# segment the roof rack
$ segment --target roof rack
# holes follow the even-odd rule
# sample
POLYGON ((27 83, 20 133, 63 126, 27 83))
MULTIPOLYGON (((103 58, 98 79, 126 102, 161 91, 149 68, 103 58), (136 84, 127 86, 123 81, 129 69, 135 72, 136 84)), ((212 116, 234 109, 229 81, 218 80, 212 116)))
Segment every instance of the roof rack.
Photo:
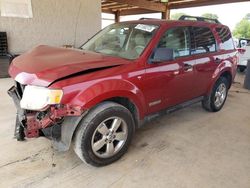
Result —
POLYGON ((196 19, 198 21, 210 22, 219 24, 221 23, 217 20, 219 19, 213 19, 204 17, 192 16, 184 15, 180 17, 179 20, 188 20, 192 19, 190 20, 196 19))
POLYGON ((147 18, 143 17, 138 20, 160 20, 157 18, 147 18))

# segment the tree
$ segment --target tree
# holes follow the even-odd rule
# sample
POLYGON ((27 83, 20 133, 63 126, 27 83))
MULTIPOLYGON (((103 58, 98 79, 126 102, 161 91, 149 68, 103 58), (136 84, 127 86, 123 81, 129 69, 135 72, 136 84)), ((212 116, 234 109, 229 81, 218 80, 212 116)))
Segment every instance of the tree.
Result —
POLYGON ((176 14, 172 14, 170 19, 173 20, 177 20, 182 16, 187 14, 184 13, 174 13, 176 14))
POLYGON ((234 31, 233 32, 234 36, 237 38, 250 38, 250 18, 249 20, 250 14, 248 14, 238 23, 237 24, 234 31))
POLYGON ((249 13, 245 16, 245 20, 246 18, 249 22, 250 20, 250 13, 249 13))
POLYGON ((202 13, 202 17, 208 18, 211 19, 218 19, 219 18, 218 15, 210 13, 204 13, 203 15, 202 13))

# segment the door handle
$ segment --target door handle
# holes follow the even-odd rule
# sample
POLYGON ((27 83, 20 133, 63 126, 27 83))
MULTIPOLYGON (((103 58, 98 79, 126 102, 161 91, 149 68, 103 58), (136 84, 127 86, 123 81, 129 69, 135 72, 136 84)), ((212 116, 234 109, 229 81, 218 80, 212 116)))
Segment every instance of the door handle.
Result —
POLYGON ((215 58, 215 63, 219 64, 220 63, 223 61, 219 58, 215 58))
POLYGON ((193 67, 192 65, 188 64, 184 64, 184 71, 192 71, 193 67))

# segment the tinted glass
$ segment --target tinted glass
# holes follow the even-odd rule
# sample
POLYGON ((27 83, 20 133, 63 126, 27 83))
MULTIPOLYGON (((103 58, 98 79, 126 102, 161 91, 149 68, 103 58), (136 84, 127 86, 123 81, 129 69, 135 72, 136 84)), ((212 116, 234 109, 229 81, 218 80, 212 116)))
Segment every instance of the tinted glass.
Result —
POLYGON ((192 31, 192 35, 194 40, 192 44, 192 47, 191 54, 199 54, 204 53, 215 52, 216 50, 216 43, 215 38, 212 32, 209 28, 203 27, 193 27, 192 31))
POLYGON ((222 28, 216 28, 216 32, 217 32, 220 38, 222 43, 220 47, 222 48, 220 49, 226 50, 230 50, 234 49, 234 43, 232 38, 231 33, 229 29, 225 27, 220 27, 222 28))
POLYGON ((163 35, 157 47, 160 48, 166 48, 173 49, 174 51, 174 58, 179 57, 190 55, 190 41, 189 32, 188 28, 184 28, 180 27, 181 28, 176 28, 170 29, 163 35))

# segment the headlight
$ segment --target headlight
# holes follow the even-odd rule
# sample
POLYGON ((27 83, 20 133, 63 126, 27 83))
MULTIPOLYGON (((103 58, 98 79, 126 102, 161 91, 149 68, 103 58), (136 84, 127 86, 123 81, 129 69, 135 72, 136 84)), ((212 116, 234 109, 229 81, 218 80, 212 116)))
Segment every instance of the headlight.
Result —
POLYGON ((48 106, 48 105, 59 104, 60 104, 63 95, 63 91, 62 90, 54 89, 50 89, 42 87, 32 86, 26 86, 24 90, 23 96, 20 103, 21 107, 21 108, 31 110, 41 110, 48 106))

